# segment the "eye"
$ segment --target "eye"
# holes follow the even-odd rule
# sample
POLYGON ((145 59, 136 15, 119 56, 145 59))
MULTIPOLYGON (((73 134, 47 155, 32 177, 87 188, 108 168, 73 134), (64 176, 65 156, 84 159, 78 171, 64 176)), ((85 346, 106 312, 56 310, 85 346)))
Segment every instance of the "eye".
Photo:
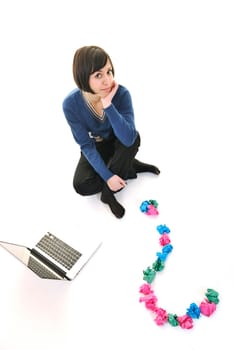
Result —
POLYGON ((113 73, 112 69, 109 69, 107 73, 109 75, 113 75, 113 73))
POLYGON ((95 76, 98 80, 99 79, 102 77, 102 74, 100 73, 96 73, 95 76))

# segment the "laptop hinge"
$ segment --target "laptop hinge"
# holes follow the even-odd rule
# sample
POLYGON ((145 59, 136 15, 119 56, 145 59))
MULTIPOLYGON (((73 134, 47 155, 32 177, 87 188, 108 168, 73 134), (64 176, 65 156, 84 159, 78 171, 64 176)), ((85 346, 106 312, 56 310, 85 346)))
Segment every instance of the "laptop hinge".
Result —
POLYGON ((53 271, 57 274, 63 279, 67 279, 66 276, 66 272, 64 271, 59 267, 49 260, 44 256, 36 250, 34 248, 30 250, 32 251, 31 252, 32 256, 36 257, 36 258, 53 271))

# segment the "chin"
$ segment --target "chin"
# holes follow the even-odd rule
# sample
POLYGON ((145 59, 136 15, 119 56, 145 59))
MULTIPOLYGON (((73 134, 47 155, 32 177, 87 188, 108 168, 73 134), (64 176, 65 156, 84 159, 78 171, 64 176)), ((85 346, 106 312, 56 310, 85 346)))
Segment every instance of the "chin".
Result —
POLYGON ((108 96, 109 93, 102 93, 104 92, 100 93, 99 96, 102 98, 106 98, 104 97, 108 96))

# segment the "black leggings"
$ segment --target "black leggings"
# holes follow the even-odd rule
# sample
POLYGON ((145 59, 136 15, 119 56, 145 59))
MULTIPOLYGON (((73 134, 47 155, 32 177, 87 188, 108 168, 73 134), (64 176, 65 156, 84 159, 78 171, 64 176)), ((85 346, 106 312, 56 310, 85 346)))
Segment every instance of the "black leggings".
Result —
MULTIPOLYGON (((97 150, 108 167, 112 172, 112 173, 117 175, 124 179, 127 179, 130 172, 132 173, 132 163, 134 158, 138 151, 140 144, 140 135, 138 134, 135 141, 133 145, 129 147, 124 146, 118 139, 114 138, 110 140, 105 140, 100 142, 96 142, 96 146, 97 150)), ((94 169, 90 164, 82 153, 76 168, 73 180, 73 184, 75 191, 81 195, 86 196, 95 194, 101 192, 104 184, 105 184, 104 180, 98 175, 94 169)))

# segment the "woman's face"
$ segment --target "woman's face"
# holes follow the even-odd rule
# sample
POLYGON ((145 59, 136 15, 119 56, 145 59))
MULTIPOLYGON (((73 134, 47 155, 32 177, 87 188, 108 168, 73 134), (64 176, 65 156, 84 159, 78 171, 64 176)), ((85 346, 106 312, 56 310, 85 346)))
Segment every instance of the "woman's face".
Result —
POLYGON ((110 60, 108 60, 105 66, 98 71, 95 72, 91 74, 89 80, 89 84, 93 92, 98 95, 102 98, 106 97, 110 92, 114 83, 114 79, 112 69, 112 67, 109 61, 110 60))

